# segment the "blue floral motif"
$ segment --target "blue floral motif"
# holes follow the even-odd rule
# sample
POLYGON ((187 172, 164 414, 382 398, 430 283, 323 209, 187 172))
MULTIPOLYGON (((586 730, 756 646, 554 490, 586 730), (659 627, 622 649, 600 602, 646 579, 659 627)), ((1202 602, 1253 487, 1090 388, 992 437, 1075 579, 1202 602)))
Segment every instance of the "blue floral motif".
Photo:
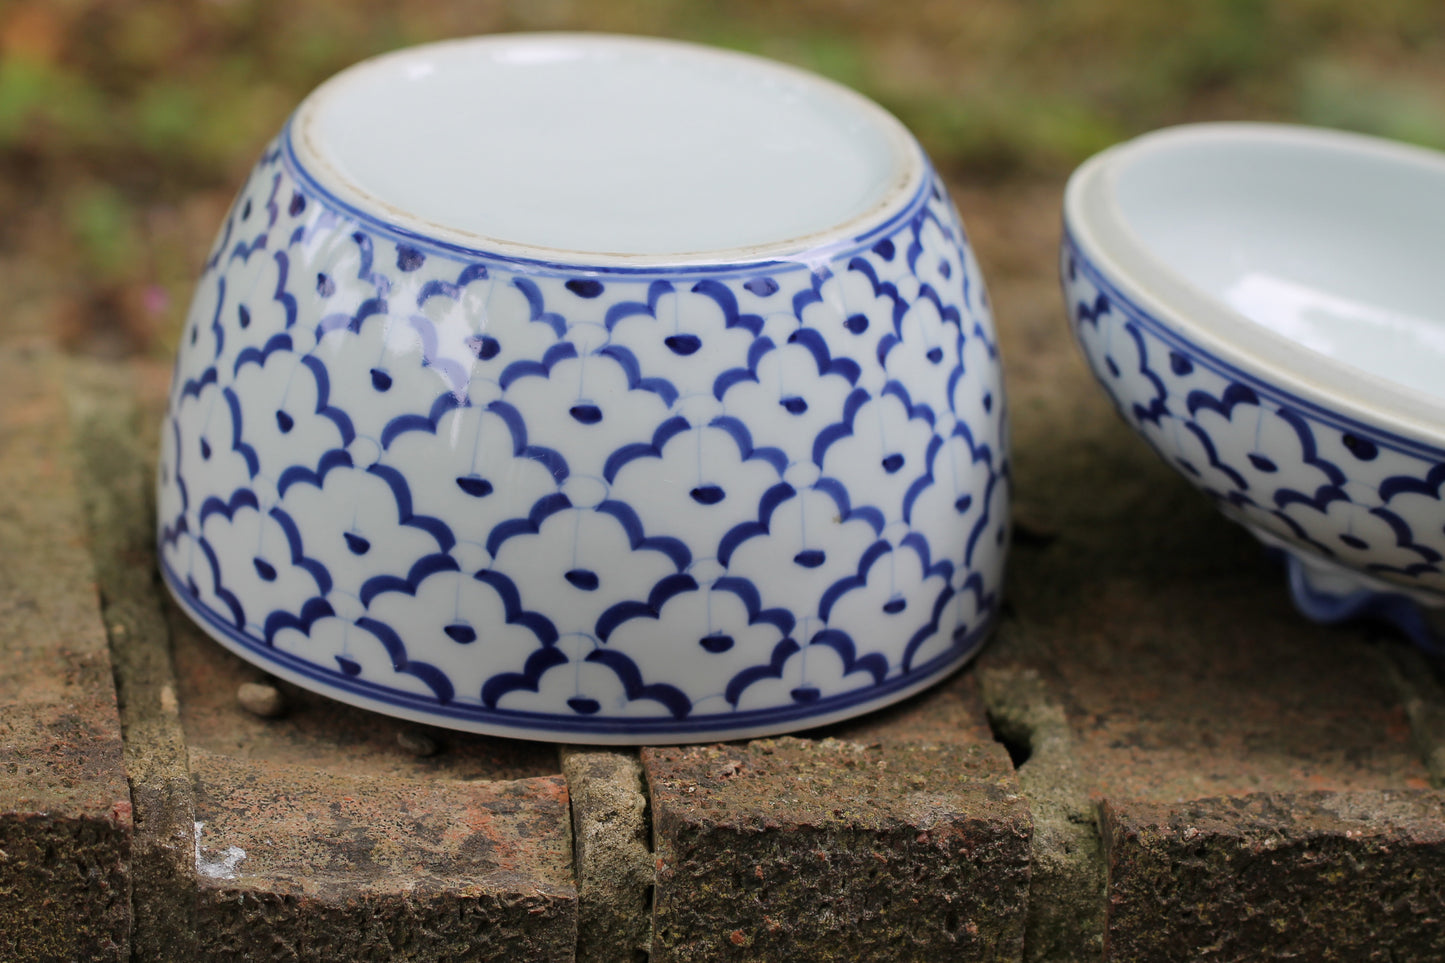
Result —
POLYGON ((1213 355, 1137 305, 1095 267, 1067 233, 1060 252, 1063 287, 1074 333, 1094 373, 1125 420, 1169 463, 1272 549, 1282 550, 1291 569, 1290 588, 1299 610, 1321 622, 1370 615, 1390 620, 1423 646, 1435 647, 1428 623, 1414 603, 1445 605, 1445 451, 1401 436, 1299 396, 1213 355))
MULTIPOLYGON (((890 700, 955 667, 980 645, 997 610, 1006 538, 1009 476, 999 364, 979 271, 949 200, 934 176, 898 214, 854 240, 793 260, 650 269, 524 262, 402 233, 334 198, 299 167, 285 135, 258 163, 223 227, 196 292, 175 373, 158 476, 162 571, 179 601, 207 630, 236 651, 294 680, 371 707, 481 731, 640 741, 792 729, 890 700)), ((1287 518, 1309 505, 1258 503, 1287 518)), ((1434 564, 1415 547, 1408 564, 1434 564)))

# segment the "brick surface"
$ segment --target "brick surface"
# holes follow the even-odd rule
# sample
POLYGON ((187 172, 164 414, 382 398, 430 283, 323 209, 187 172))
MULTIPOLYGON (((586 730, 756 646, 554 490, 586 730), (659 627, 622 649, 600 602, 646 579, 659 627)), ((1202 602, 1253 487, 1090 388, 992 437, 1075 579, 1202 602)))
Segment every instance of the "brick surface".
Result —
POLYGON ((6 669, 0 676, 0 958, 20 960, 124 960, 128 957, 130 924, 129 857, 132 823, 115 692, 72 466, 57 358, 40 348, 0 347, 0 537, 0 654, 6 669))
POLYGON ((643 750, 642 757, 652 795, 657 874, 652 958, 656 961, 732 959, 892 960, 1015 960, 1021 954, 1028 879, 1030 821, 1004 752, 982 729, 982 709, 968 692, 966 679, 956 678, 950 685, 882 716, 835 728, 824 738, 775 738, 735 744, 643 750), (959 727, 960 715, 977 721, 959 727))
POLYGON ((194 811, 164 609, 156 592, 151 458, 137 443, 136 373, 128 366, 73 360, 67 363, 67 390, 84 506, 88 515, 91 549, 102 602, 102 616, 110 638, 135 826, 132 847, 132 955, 140 960, 194 957, 193 920, 194 811))
POLYGON ((1108 959, 1123 961, 1189 960, 1214 961, 1310 960, 1433 961, 1445 957, 1445 802, 1435 792, 1258 793, 1165 806, 1109 802, 1104 809, 1105 838, 1109 854, 1110 896, 1108 959))
POLYGON ((1437 788, 1445 787, 1445 688, 1434 664, 1421 652, 1400 644, 1381 647, 1381 661, 1387 675, 1394 686, 1409 722, 1416 749, 1425 765, 1431 785, 1437 788))
POLYGON ((640 762, 634 751, 570 747, 562 750, 562 763, 571 798, 573 842, 579 901, 577 960, 581 963, 632 963, 649 952, 651 941, 651 908, 654 873, 648 803, 640 762))
POLYGON ((202 959, 499 960, 570 961, 576 941, 576 892, 572 882, 566 782, 559 776, 493 782, 339 774, 273 763, 258 765, 194 749, 190 760, 197 793, 197 934, 202 959))
POLYGON ((992 726, 1015 762, 1021 790, 1028 802, 1032 819, 1030 892, 1028 901, 1024 959, 1032 963, 1069 963, 1100 960, 1103 950, 1106 875, 1102 843, 1089 790, 1089 778, 1076 753, 1076 741, 1063 707, 1035 669, 983 666, 978 672, 980 687, 992 726))
POLYGON ((1102 798, 1189 799, 1254 792, 1424 788, 1429 775, 1413 744, 1408 719, 1386 674, 1359 628, 1323 629, 1304 621, 1288 607, 1276 572, 1254 564, 1237 573, 1223 573, 1206 583, 1166 580, 1162 558, 1160 579, 1104 586, 1088 607, 1113 608, 1117 623, 1101 623, 1098 613, 1080 613, 1080 621, 1103 627, 1090 630, 1080 623, 1069 637, 1070 652, 1054 664, 1073 710, 1081 761, 1092 774, 1093 791, 1102 798))

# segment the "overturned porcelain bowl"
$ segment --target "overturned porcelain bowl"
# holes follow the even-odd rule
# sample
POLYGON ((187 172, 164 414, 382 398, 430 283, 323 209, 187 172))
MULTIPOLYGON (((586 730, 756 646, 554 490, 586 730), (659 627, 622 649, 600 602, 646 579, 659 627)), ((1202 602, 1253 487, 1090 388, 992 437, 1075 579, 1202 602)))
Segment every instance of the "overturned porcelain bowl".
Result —
POLYGON ((744 737, 814 726, 895 701, 939 678, 975 652, 997 611, 1008 515, 1004 401, 985 289, 954 209, 914 139, 891 116, 854 93, 806 73, 751 57, 666 41, 572 35, 517 35, 435 44, 384 56, 345 71, 310 95, 260 160, 219 233, 183 332, 159 469, 159 546, 165 578, 180 605, 219 642, 278 676, 352 704, 443 726, 530 738, 627 743, 744 737))
POLYGON ((1169 462, 1267 546, 1285 553, 1293 598, 1302 612, 1321 621, 1376 615, 1394 622, 1421 644, 1433 647, 1435 612, 1445 604, 1445 308, 1445 155, 1351 134, 1277 125, 1209 124, 1163 130, 1108 150, 1077 170, 1066 192, 1062 269, 1066 298, 1077 338, 1090 365, 1128 422, 1169 462))

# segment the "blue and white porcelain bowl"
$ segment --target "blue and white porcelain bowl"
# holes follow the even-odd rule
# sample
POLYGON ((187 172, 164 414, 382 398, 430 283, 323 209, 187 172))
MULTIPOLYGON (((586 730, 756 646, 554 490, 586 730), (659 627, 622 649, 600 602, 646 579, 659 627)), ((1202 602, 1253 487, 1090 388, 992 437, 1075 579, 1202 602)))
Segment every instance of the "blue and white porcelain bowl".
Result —
POLYGON ((742 737, 810 727, 891 703, 938 679, 974 654, 996 614, 1008 531, 1008 467, 999 363, 984 287, 954 208, 915 140, 881 108, 823 79, 757 58, 665 41, 574 35, 516 35, 434 44, 385 56, 346 70, 309 96, 259 162, 219 232, 183 332, 159 468, 159 547, 165 579, 181 606, 221 644, 283 678, 350 703, 438 725, 529 738, 630 744, 742 737))
POLYGON ((1091 367, 1125 418, 1163 458, 1213 499, 1223 512, 1287 559, 1292 596, 1302 612, 1322 622, 1372 615, 1392 621, 1423 646, 1435 647, 1435 624, 1445 600, 1445 211, 1445 155, 1351 134, 1278 125, 1208 123, 1156 132, 1108 150, 1078 169, 1067 188, 1062 264, 1064 290, 1075 334, 1091 367))

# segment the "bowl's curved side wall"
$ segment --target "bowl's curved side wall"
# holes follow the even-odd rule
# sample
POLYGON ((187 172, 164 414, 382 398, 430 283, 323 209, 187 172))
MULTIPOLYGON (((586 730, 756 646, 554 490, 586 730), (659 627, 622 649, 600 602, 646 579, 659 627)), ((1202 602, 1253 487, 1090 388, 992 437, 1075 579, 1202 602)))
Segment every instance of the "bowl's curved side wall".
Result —
MULTIPOLYGON (((1130 158, 1139 152, 1183 142, 1208 145, 1233 139, 1276 141, 1428 168, 1438 177, 1445 164, 1440 154, 1356 134, 1275 124, 1241 123, 1203 123, 1163 129, 1108 148, 1079 167, 1069 181, 1064 197, 1065 221, 1075 246, 1087 251, 1095 270, 1127 288, 1131 302, 1164 323, 1161 331, 1210 356, 1220 370, 1253 379, 1291 405, 1343 430, 1373 430, 1392 446, 1433 461, 1445 447, 1445 407, 1436 393, 1334 351, 1313 350, 1301 341, 1298 330, 1281 330, 1248 317, 1220 295, 1175 269, 1129 222, 1117 199, 1118 181, 1127 176, 1130 158)), ((1242 254, 1225 243, 1214 254, 1227 259, 1242 254)), ((1332 284, 1323 288, 1340 294, 1332 284)))
POLYGON ((612 270, 510 260, 457 251, 353 217, 308 184, 279 145, 263 156, 223 227, 191 308, 175 373, 159 471, 159 545, 166 581, 195 619, 238 652, 308 687, 399 715, 485 731, 603 741, 653 741, 798 729, 903 697, 973 654, 997 609, 1007 537, 1008 465, 1000 368, 980 272, 947 196, 933 179, 903 213, 859 238, 801 261, 612 270))
POLYGON ((1214 500, 1225 514, 1305 555, 1321 558, 1445 601, 1445 452, 1297 395, 1206 350, 1139 306, 1117 282, 1100 271, 1066 227, 1061 249, 1062 283, 1072 330, 1090 367, 1124 418, 1163 459, 1214 500))

